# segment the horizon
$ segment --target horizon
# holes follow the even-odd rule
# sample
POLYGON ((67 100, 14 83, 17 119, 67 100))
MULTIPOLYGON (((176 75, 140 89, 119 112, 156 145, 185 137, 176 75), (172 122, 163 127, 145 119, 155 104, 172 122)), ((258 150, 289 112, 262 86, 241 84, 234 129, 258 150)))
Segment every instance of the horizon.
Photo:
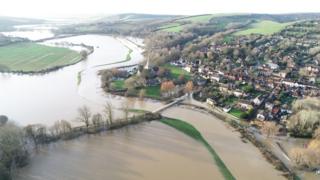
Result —
POLYGON ((95 0, 81 2, 74 0, 65 1, 59 0, 54 1, 46 0, 31 0, 24 2, 19 2, 19 0, 12 0, 10 1, 5 1, 0 8, 0 16, 33 18, 43 19, 50 18, 80 18, 87 17, 106 16, 120 14, 146 14, 169 15, 188 15, 211 14, 286 14, 309 13, 319 13, 320 11, 317 0, 272 0, 268 1, 260 0, 226 0, 222 1, 216 0, 200 0, 196 2, 185 2, 181 0, 161 0, 137 0, 133 1, 125 0, 120 0, 116 2, 95 0), (71 8, 73 12, 69 12, 71 8))

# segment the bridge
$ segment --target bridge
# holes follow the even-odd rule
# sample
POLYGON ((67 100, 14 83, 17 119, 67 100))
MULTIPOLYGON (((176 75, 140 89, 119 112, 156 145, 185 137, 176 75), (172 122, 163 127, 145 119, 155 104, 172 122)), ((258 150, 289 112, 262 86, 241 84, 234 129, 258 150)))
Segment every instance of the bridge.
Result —
POLYGON ((185 94, 185 95, 175 99, 174 101, 159 108, 151 112, 154 113, 159 113, 177 104, 178 104, 183 101, 188 97, 188 94, 185 94))

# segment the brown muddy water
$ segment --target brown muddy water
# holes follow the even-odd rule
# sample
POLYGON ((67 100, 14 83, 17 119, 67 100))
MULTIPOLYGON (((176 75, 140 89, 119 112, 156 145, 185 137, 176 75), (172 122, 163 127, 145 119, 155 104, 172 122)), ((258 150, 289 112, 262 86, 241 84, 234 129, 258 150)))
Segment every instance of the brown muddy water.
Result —
POLYGON ((237 179, 248 180, 259 180, 276 180, 287 179, 281 175, 283 174, 274 168, 272 164, 268 163, 261 153, 254 145, 249 142, 245 143, 240 138, 241 135, 232 128, 225 123, 213 116, 204 112, 198 111, 185 106, 181 106, 177 107, 174 107, 167 110, 162 114, 164 115, 173 118, 181 119, 191 124, 201 132, 203 136, 208 142, 216 151, 220 157, 224 162, 231 172, 237 179))
POLYGON ((15 180, 104 180, 108 179, 113 180, 175 180, 181 179, 186 180, 192 180, 199 179, 203 180, 222 179, 221 173, 217 169, 211 156, 205 148, 196 141, 170 127, 158 122, 152 122, 133 126, 97 135, 84 136, 78 139, 50 144, 49 146, 43 148, 31 158, 31 164, 21 170, 15 180))

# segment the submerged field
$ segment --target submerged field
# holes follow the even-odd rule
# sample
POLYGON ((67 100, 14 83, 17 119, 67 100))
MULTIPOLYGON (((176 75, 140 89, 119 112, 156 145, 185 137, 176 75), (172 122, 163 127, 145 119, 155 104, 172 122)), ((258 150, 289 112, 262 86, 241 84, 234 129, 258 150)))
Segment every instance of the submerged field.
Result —
POLYGON ((81 55, 75 51, 70 50, 66 48, 52 47, 34 43, 20 43, 18 44, 14 44, 6 46, 0 47, 0 71, 17 71, 32 72, 43 71, 48 69, 75 63, 81 60, 81 55))
POLYGON ((270 35, 278 32, 282 30, 287 26, 293 23, 289 22, 291 23, 280 23, 272 21, 270 21, 264 20, 266 21, 262 21, 252 24, 250 28, 248 29, 243 30, 236 33, 234 34, 237 35, 246 35, 255 34, 270 35))

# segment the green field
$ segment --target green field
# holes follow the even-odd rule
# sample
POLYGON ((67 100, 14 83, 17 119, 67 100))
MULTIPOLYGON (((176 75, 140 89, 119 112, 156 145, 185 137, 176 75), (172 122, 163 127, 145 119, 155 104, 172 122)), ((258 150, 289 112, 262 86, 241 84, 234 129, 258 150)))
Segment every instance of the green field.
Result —
POLYGON ((244 115, 246 113, 236 108, 232 108, 229 113, 230 114, 240 119, 242 119, 242 118, 244 115))
POLYGON ((244 35, 257 34, 270 35, 279 32, 285 28, 287 26, 291 24, 292 24, 292 22, 286 23, 280 23, 272 21, 270 21, 264 20, 266 21, 262 21, 252 24, 249 29, 246 29, 235 33, 235 35, 244 35))
POLYGON ((145 88, 146 92, 146 97, 149 97, 159 99, 161 98, 160 86, 154 86, 152 87, 147 87, 145 88))
POLYGON ((162 31, 171 32, 181 32, 183 30, 183 26, 181 25, 177 25, 179 26, 175 26, 163 29, 162 31))
POLYGON ((192 16, 180 19, 179 21, 190 21, 194 23, 205 23, 210 22, 208 21, 214 17, 219 16, 220 15, 216 15, 210 14, 208 15, 204 15, 192 16))
POLYGON ((183 69, 179 67, 174 66, 167 64, 164 67, 169 69, 170 70, 173 77, 173 78, 178 79, 180 75, 184 75, 184 76, 188 81, 190 78, 190 73, 183 69))
POLYGON ((117 90, 121 90, 125 89, 125 85, 124 80, 116 80, 112 82, 111 85, 112 89, 117 90))
POLYGON ((18 71, 31 72, 44 71, 48 69, 53 68, 60 66, 63 66, 75 63, 81 60, 81 55, 75 51, 70 50, 66 48, 52 47, 38 44, 34 43, 21 43, 15 44, 0 47, 0 71, 18 71))
POLYGON ((234 180, 235 178, 230 171, 226 166, 222 160, 216 152, 196 128, 190 124, 186 122, 180 120, 167 118, 163 118, 161 121, 161 122, 178 130, 192 138, 199 142, 203 144, 210 153, 212 156, 216 164, 224 178, 224 179, 229 180, 234 180))

